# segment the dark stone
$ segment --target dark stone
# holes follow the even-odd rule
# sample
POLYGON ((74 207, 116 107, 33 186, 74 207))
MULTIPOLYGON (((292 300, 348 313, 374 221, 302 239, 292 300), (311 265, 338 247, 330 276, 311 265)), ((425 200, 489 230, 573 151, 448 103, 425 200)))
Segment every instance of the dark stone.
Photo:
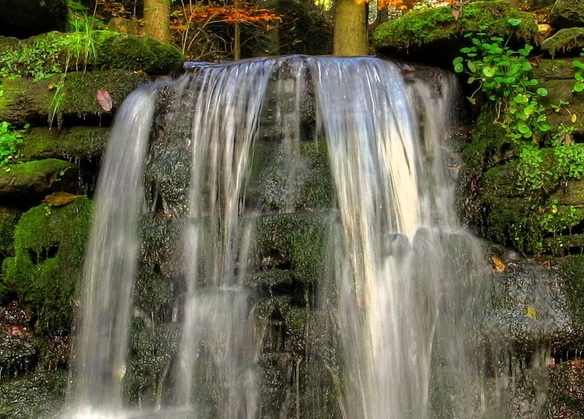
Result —
POLYGON ((550 12, 548 18, 548 22, 553 26, 559 28, 584 27, 584 0, 557 0, 550 12))
POLYGON ((55 30, 64 31, 66 26, 68 12, 66 0, 3 0, 0 3, 0 36, 12 36, 20 38, 26 38, 38 34, 55 30))

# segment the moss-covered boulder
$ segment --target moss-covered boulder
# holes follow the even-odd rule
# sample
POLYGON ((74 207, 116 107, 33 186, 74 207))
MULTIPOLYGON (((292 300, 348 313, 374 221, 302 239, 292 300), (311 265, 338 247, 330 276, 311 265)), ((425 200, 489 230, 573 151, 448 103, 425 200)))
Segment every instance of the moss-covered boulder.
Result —
POLYGON ((549 23, 553 26, 559 28, 580 27, 584 27, 584 0, 557 0, 550 12, 548 19, 549 23))
POLYGON ((12 205, 16 204, 20 206, 24 205, 30 202, 37 202, 45 196, 53 192, 64 190, 71 192, 76 192, 76 181, 77 175, 75 170, 76 166, 69 162, 57 159, 45 159, 11 165, 6 169, 0 170, 0 201, 12 205))
POLYGON ((15 36, 20 38, 24 38, 41 33, 56 30, 64 30, 66 26, 68 12, 66 0, 3 0, 0 3, 0 35, 5 36, 15 36))
POLYGON ((422 62, 447 68, 451 68, 452 59, 460 54, 459 49, 471 42, 465 35, 478 32, 483 32, 490 36, 495 35, 510 40, 509 46, 526 44, 539 45, 538 28, 534 18, 531 14, 519 11, 511 6, 508 1, 501 0, 473 2, 465 5, 460 15, 450 6, 444 6, 416 12, 407 13, 403 17, 381 24, 375 31, 372 38, 375 49, 380 54, 392 57, 422 62), (508 23, 508 19, 519 19, 522 23, 518 26, 513 26, 508 23))
POLYGON ((131 35, 110 31, 93 30, 88 32, 74 32, 70 33, 50 32, 16 42, 12 38, 4 39, 0 37, 0 45, 10 42, 10 54, 0 56, 0 75, 17 75, 39 79, 51 74, 98 69, 106 70, 113 69, 121 69, 157 75, 167 74, 172 70, 182 66, 186 57, 173 45, 162 43, 146 36, 131 35))
POLYGON ((19 160, 21 161, 52 158, 81 160, 99 160, 105 149, 107 141, 109 129, 105 127, 90 127, 76 126, 78 127, 65 128, 58 133, 56 129, 40 128, 34 128, 23 134, 23 140, 19 147, 19 160))
POLYGON ((582 51, 584 47, 584 28, 567 28, 560 30, 552 36, 544 40, 541 45, 541 50, 552 58, 564 56, 578 56, 582 51))
POLYGON ((164 44, 146 36, 130 35, 107 31, 97 31, 95 35, 95 56, 89 59, 88 65, 95 67, 107 69, 125 69, 143 72, 156 75, 167 74, 174 69, 181 67, 186 60, 185 56, 173 45, 164 44))
POLYGON ((45 334, 68 334, 70 330, 74 307, 75 290, 81 277, 85 245, 88 236, 92 207, 91 201, 84 197, 79 197, 71 203, 58 207, 45 203, 32 208, 23 214, 16 227, 14 238, 14 257, 6 258, 2 266, 4 284, 19 294, 23 300, 37 316, 36 327, 38 332, 45 334))
POLYGON ((149 77, 143 73, 138 74, 128 70, 111 70, 109 71, 75 72, 64 75, 56 75, 36 82, 29 78, 3 79, 2 84, 4 93, 0 98, 0 120, 9 121, 16 124, 30 123, 37 126, 48 125, 59 126, 64 122, 68 124, 80 120, 84 125, 92 122, 98 126, 101 122, 108 123, 111 119, 111 115, 120 105, 125 97, 138 86, 149 81, 149 77), (104 90, 108 92, 112 100, 112 108, 109 112, 101 108, 97 100, 96 94, 98 90, 104 90))

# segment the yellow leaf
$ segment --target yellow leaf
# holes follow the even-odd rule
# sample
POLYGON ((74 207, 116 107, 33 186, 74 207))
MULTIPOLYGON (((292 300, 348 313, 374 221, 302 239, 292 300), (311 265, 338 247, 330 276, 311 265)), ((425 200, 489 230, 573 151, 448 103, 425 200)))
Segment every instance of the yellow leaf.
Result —
POLYGON ((77 199, 80 195, 75 195, 64 192, 56 192, 48 196, 47 195, 43 201, 51 205, 56 207, 65 205, 77 199))
POLYGON ((538 318, 538 314, 536 309, 532 306, 529 306, 529 305, 525 307, 526 316, 531 319, 534 320, 535 320, 538 318))
POLYGON ((491 259, 494 271, 500 273, 505 271, 506 267, 505 263, 502 260, 502 259, 496 256, 492 256, 491 259))
POLYGON ((577 115, 575 114, 571 114, 571 122, 574 123, 577 121, 577 115))

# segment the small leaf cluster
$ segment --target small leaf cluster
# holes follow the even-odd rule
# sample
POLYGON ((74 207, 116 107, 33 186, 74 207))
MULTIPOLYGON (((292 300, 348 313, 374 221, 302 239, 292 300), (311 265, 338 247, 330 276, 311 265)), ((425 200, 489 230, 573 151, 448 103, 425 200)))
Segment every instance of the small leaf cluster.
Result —
POLYGON ((17 155, 18 147, 22 141, 22 134, 24 130, 28 129, 28 125, 22 130, 17 130, 13 129, 10 123, 3 120, 0 124, 0 167, 4 167, 13 162, 17 155))
POLYGON ((32 77, 35 81, 63 71, 62 65, 60 64, 59 55, 62 49, 62 38, 48 34, 44 36, 35 37, 30 43, 21 43, 20 45, 7 48, 0 56, 0 78, 21 77, 32 77))
MULTIPOLYGON (((503 38, 496 36, 488 37, 485 31, 467 35, 473 45, 461 49, 462 56, 456 57, 453 62, 455 72, 469 74, 468 84, 478 83, 478 87, 469 99, 473 104, 476 100, 474 96, 480 91, 484 93, 489 100, 495 102, 498 112, 498 117, 495 122, 501 125, 510 137, 516 139, 528 139, 536 137, 541 133, 549 131, 551 127, 546 123, 545 108, 538 102, 538 98, 546 96, 548 92, 544 87, 537 88, 538 80, 530 77, 532 66, 528 58, 533 48, 529 44, 518 50, 514 50, 507 46, 503 38)), ((509 19, 509 23, 513 26, 518 26, 522 21, 518 19, 509 19)))

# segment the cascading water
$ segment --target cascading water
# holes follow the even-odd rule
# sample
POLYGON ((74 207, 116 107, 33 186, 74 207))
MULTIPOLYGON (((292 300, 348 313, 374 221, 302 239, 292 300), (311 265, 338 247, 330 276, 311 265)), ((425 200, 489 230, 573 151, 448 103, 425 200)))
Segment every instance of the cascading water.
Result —
MULTIPOLYGON (((65 417, 91 418, 157 417, 234 419, 268 417, 261 395, 263 374, 257 370, 266 331, 253 322, 257 303, 248 278, 268 261, 254 265, 258 222, 302 210, 325 221, 331 233, 319 259, 325 265, 320 279, 314 278, 320 298, 313 308, 333 321, 329 331, 339 343, 339 368, 328 365, 339 414, 349 419, 457 417, 490 417, 484 403, 471 328, 481 305, 478 299, 483 262, 474 239, 458 227, 453 214, 454 183, 448 174, 448 146, 444 136, 450 125, 456 93, 454 80, 441 71, 402 65, 374 58, 346 58, 294 56, 217 65, 195 64, 177 81, 149 85, 133 93, 120 108, 111 136, 97 194, 96 212, 86 264, 80 327, 73 366, 71 405, 65 417), (129 407, 124 400, 125 371, 133 360, 128 345, 130 323, 140 317, 153 331, 162 320, 170 326, 167 360, 157 375, 152 403, 129 407), (141 255, 149 245, 147 232, 139 240, 139 224, 147 220, 172 225, 176 234, 165 234, 161 240, 172 241, 170 256, 156 262, 154 272, 165 271, 173 286, 165 320, 144 314, 131 303, 141 255), (305 187, 312 179, 301 150, 304 144, 325 137, 336 208, 310 208, 305 187), (173 162, 155 176, 143 173, 158 168, 157 155, 165 154, 173 162), (268 183, 262 176, 262 169, 277 173, 268 183), (276 186, 282 191, 276 198, 264 189, 276 186), (262 156, 262 147, 267 144, 278 151, 262 156), (267 159, 270 170, 259 167, 267 159), (452 382, 449 394, 443 382, 452 382)), ((315 411, 303 412, 296 394, 296 409, 281 407, 279 417, 319 417, 315 411)), ((306 384, 305 393, 323 391, 306 384)), ((265 260, 282 256, 273 251, 265 260)), ((301 359, 294 364, 298 376, 301 359)))

